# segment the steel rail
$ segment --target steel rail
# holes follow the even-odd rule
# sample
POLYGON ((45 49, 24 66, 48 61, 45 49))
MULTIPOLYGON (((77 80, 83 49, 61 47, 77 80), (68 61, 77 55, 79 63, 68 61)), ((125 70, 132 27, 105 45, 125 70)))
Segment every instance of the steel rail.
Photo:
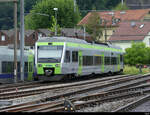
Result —
MULTIPOLYGON (((112 91, 112 90, 111 88, 109 92, 106 92, 100 93, 100 97, 103 98, 104 96, 111 95, 114 93, 110 91, 112 91)), ((139 86, 140 87, 148 87, 150 85, 141 85, 143 86, 139 86)), ((116 90, 113 92, 117 93, 120 92, 124 92, 120 90, 121 91, 117 90, 116 92, 116 90)), ((129 91, 135 91, 133 89, 134 89, 133 87, 132 89, 132 90, 129 91)), ((121 89, 124 90, 128 90, 130 89, 121 89)), ((87 96, 88 99, 90 96, 87 96)), ((49 105, 52 107, 52 104, 49 105)), ((138 85, 137 87, 134 88, 138 88, 138 85)), ((96 93, 95 96, 97 95, 96 93)), ((113 89, 115 89, 114 87, 113 89)), ((93 96, 92 94, 91 96, 93 96)), ((130 84, 129 83, 129 85, 130 85, 130 84)), ((118 87, 117 86, 117 88, 118 88, 118 87)), ((121 88, 121 87, 120 86, 120 88, 121 88)), ((82 98, 83 100, 83 97, 82 98)), ((85 98, 85 97, 84 96, 84 98, 85 98)), ((81 98, 80 99, 81 101, 81 98)), ((76 100, 76 99, 75 98, 75 100, 76 100)), ((42 106, 42 108, 43 108, 43 107, 42 106)), ((24 108, 24 110, 25 110, 25 109, 24 108)), ((32 110, 31 109, 31 111, 32 111, 32 110)))

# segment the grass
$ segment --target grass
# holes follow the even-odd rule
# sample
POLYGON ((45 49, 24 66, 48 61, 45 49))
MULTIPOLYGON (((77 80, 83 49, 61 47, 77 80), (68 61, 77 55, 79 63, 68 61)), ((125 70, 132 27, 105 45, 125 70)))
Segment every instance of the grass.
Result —
POLYGON ((125 65, 124 69, 123 74, 143 74, 150 73, 150 69, 148 68, 142 68, 142 73, 139 72, 139 68, 137 68, 134 66, 129 66, 125 65))

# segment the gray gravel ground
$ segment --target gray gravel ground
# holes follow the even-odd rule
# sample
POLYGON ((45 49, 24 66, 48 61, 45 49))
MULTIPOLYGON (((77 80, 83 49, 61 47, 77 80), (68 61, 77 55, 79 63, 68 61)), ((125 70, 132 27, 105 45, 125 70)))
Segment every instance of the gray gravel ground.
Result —
POLYGON ((91 107, 83 108, 83 109, 76 111, 79 112, 110 112, 115 110, 123 106, 125 106, 125 105, 130 103, 136 100, 141 98, 142 96, 138 97, 137 97, 126 99, 122 99, 124 100, 112 102, 104 103, 95 107, 91 107))
POLYGON ((148 101, 145 103, 144 103, 141 105, 130 111, 131 112, 150 112, 150 100, 148 101))

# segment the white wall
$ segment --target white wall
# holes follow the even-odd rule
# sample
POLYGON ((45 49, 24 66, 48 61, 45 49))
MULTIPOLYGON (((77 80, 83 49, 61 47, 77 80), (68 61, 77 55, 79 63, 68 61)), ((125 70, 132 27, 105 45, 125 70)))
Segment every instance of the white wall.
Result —
MULTIPOLYGON (((111 42, 112 44, 120 47, 123 49, 124 52, 126 48, 130 48, 132 44, 132 41, 114 41, 116 42, 111 42)), ((141 41, 133 41, 136 42, 143 42, 141 41)))
POLYGON ((146 45, 148 47, 150 47, 150 33, 149 31, 148 36, 145 37, 143 41, 146 45))

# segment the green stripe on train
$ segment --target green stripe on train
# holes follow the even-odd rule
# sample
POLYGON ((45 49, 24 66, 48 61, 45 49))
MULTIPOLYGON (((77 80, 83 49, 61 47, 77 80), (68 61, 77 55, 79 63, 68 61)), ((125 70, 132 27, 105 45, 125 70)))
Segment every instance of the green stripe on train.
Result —
POLYGON ((85 44, 73 43, 67 43, 67 46, 74 47, 80 47, 85 48, 98 49, 103 49, 107 51, 114 51, 119 52, 123 52, 123 50, 122 49, 108 48, 101 46, 89 45, 85 44))
POLYGON ((118 71, 120 71, 120 54, 118 54, 118 71))
POLYGON ((45 45, 49 45, 49 43, 51 43, 51 45, 64 45, 64 42, 41 42, 37 42, 37 45, 40 46, 45 45))
MULTIPOLYGON (((67 46, 72 47, 78 47, 85 48, 98 49, 103 49, 107 51, 114 51, 118 52, 122 52, 124 51, 120 49, 110 48, 105 47, 101 46, 89 45, 85 44, 75 43, 67 42, 67 46)), ((49 43, 53 43, 50 45, 64 45, 64 42, 37 42, 38 47, 39 46, 44 45, 48 45, 49 43)))
POLYGON ((52 68, 50 67, 55 68, 54 74, 61 74, 61 69, 60 65, 61 67, 60 63, 43 63, 38 63, 37 67, 37 71, 38 73, 36 74, 44 74, 44 69, 42 68, 52 68), (43 66, 40 67, 38 66, 39 64, 43 66), (57 67, 56 68, 56 64, 59 66, 57 67))
POLYGON ((78 75, 81 75, 82 73, 82 59, 83 61, 82 51, 79 51, 79 66, 78 71, 78 75))
POLYGON ((33 79, 33 73, 34 59, 33 60, 34 56, 30 50, 30 52, 28 56, 28 75, 27 80, 32 81, 33 79))
POLYGON ((102 63, 101 68, 101 72, 104 72, 104 61, 105 63, 104 58, 104 53, 102 53, 101 57, 102 55, 102 63))

